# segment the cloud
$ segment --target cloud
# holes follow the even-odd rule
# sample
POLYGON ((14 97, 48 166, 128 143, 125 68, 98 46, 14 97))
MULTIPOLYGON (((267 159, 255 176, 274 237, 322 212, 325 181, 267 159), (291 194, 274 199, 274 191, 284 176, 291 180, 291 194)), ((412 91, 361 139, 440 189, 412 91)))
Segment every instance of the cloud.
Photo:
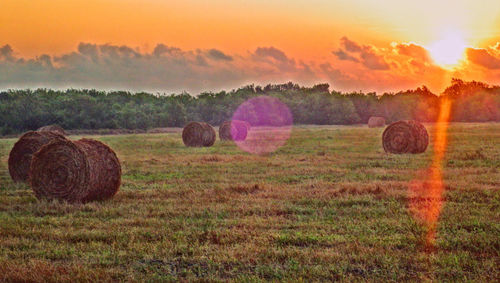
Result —
POLYGON ((57 56, 42 55, 33 59, 17 58, 9 45, 0 48, 0 88, 31 88, 38 87, 61 88, 73 87, 77 88, 126 89, 134 91, 155 91, 178 92, 185 90, 195 94, 203 91, 218 90, 238 87, 250 83, 264 84, 284 82, 291 80, 304 84, 312 84, 320 81, 315 72, 309 64, 291 58, 281 50, 274 47, 259 47, 245 55, 232 56, 216 49, 206 49, 186 50, 159 43, 151 52, 141 52, 135 48, 123 45, 80 43, 74 51, 57 56))
POLYGON ((9 45, 5 45, 2 47, 0 47, 0 58, 1 58, 5 60, 13 60, 13 50, 11 46, 9 45))
MULTIPOLYGON (((481 66, 488 69, 500 69, 500 58, 491 54, 487 49, 483 49, 467 48, 466 52, 467 58, 469 61, 473 63, 481 66)), ((497 46, 495 47, 498 47, 498 43, 497 46)))
POLYGON ((282 51, 273 47, 258 47, 254 53, 255 57, 267 58, 271 58, 277 61, 281 62, 285 62, 289 61, 289 60, 285 53, 282 51))
POLYGON ((346 51, 351 52, 358 53, 362 51, 362 47, 360 45, 355 42, 350 40, 346 37, 345 36, 341 38, 341 45, 346 51))
POLYGON ((300 70, 308 71, 308 67, 307 64, 301 63, 297 64, 293 58, 290 58, 281 50, 271 46, 272 47, 258 47, 250 56, 253 62, 260 64, 259 68, 264 68, 268 71, 265 72, 272 73, 278 75, 281 73, 295 73, 300 72, 300 70))
POLYGON ((177 53, 181 53, 181 49, 174 47, 170 47, 163 44, 158 44, 154 49, 152 54, 157 57, 159 57, 164 54, 168 54, 171 55, 177 53))
POLYGON ((364 65, 368 68, 374 70, 387 70, 389 69, 389 65, 385 60, 384 56, 380 54, 378 54, 376 50, 372 47, 371 47, 365 46, 367 47, 363 47, 363 49, 360 56, 361 56, 361 60, 363 64, 364 65))
POLYGON ((209 49, 207 53, 209 57, 215 60, 229 61, 233 61, 233 57, 228 55, 227 55, 221 51, 216 49, 209 49))
POLYGON ((402 43, 400 44, 395 44, 394 46, 398 54, 411 57, 419 60, 425 62, 430 62, 431 60, 430 53, 423 47, 419 45, 412 43, 402 43))
POLYGON ((357 42, 343 37, 336 48, 328 58, 307 62, 291 56, 283 50, 273 46, 259 47, 242 54, 229 54, 219 49, 200 49, 188 50, 164 44, 158 44, 150 51, 142 51, 137 48, 124 45, 80 43, 75 50, 59 55, 42 54, 33 58, 23 58, 9 45, 0 46, 0 89, 45 87, 50 88, 92 88, 108 90, 124 89, 134 91, 166 92, 168 93, 186 91, 195 94, 205 91, 216 91, 235 88, 252 83, 260 85, 282 83, 290 81, 305 85, 312 85, 325 82, 330 83, 332 89, 344 91, 374 91, 381 92, 415 88, 424 84, 437 93, 442 90, 453 76, 465 79, 484 80, 493 83, 500 81, 500 51, 496 45, 485 49, 467 49, 468 63, 466 68, 450 71, 438 66, 430 59, 429 52, 422 46, 412 43, 396 43, 376 46, 357 42))
POLYGON ((359 60, 355 57, 351 55, 348 54, 348 53, 341 49, 336 50, 338 51, 332 51, 332 55, 333 53, 338 59, 343 60, 357 62, 359 62, 359 60))
POLYGON ((383 54, 379 53, 375 47, 367 45, 361 45, 351 40, 350 40, 345 36, 341 38, 341 49, 332 52, 338 59, 342 60, 346 60, 355 62, 359 62, 369 69, 374 70, 388 70, 390 67, 386 61, 383 54), (355 54, 359 54, 359 59, 349 54, 347 53, 355 54))

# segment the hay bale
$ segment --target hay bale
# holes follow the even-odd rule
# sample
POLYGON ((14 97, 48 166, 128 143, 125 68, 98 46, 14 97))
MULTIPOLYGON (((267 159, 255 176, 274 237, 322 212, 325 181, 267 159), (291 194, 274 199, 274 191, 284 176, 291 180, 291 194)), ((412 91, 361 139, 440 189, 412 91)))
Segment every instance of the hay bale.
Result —
POLYGON ((368 123, 368 127, 371 128, 381 127, 385 126, 386 122, 385 119, 386 118, 373 116, 369 118, 368 123))
POLYGON ((83 200, 83 202, 105 200, 112 198, 117 192, 121 183, 121 168, 120 163, 115 153, 112 149, 102 142, 90 139, 81 139, 81 140, 74 142, 81 147, 85 153, 90 165, 91 170, 89 190, 88 195, 83 200))
POLYGON ((231 120, 233 121, 224 121, 219 128, 219 138, 222 140, 226 140, 243 141, 246 139, 248 132, 250 129, 250 125, 248 122, 236 120, 231 120))
POLYGON ((417 137, 415 147, 413 152, 411 153, 424 153, 426 150, 428 146, 429 142, 429 136, 427 131, 425 127, 420 123, 416 121, 412 120, 407 122, 414 128, 414 132, 417 137))
POLYGON ((58 125, 55 124, 51 125, 43 126, 36 131, 43 132, 56 132, 62 135, 67 135, 63 128, 58 125))
POLYGON ((31 131, 22 135, 13 147, 9 154, 8 165, 10 175, 13 181, 18 182, 26 182, 28 181, 30 166, 33 154, 37 152, 40 148, 54 140, 59 139, 65 140, 65 137, 55 132, 37 132, 31 131))
POLYGON ((32 188, 37 198, 42 199, 50 199, 65 200, 69 202, 85 202, 108 199, 114 196, 118 190, 121 182, 121 167, 118 159, 112 149, 100 142, 88 139, 84 139, 73 142, 69 140, 56 140, 42 147, 33 157, 30 170, 30 180, 32 188))
POLYGON ((204 128, 203 137, 203 146, 205 147, 209 147, 213 145, 215 143, 216 139, 216 134, 215 130, 212 126, 207 123, 201 122, 204 128))
POLYGON ((382 138, 384 150, 389 153, 401 154, 408 153, 424 153, 427 147, 429 138, 425 127, 416 121, 400 121, 393 123, 386 128, 383 134, 382 138))
POLYGON ((202 122, 189 122, 184 128, 182 134, 182 138, 185 145, 189 147, 208 147, 212 146, 215 142, 216 138, 216 133, 212 126, 206 123, 202 122))
POLYGON ((224 121, 219 127, 219 139, 222 140, 232 140, 231 132, 232 128, 231 121, 224 121))

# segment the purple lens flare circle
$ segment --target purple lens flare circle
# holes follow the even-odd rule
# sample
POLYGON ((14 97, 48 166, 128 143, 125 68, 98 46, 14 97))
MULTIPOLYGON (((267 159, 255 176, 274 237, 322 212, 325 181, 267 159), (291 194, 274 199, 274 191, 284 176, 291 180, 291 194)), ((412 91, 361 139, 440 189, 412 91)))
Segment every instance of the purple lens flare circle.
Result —
MULTIPOLYGON (((267 96, 260 96, 250 99, 240 105, 233 115, 232 120, 247 122, 250 126, 248 133, 245 139, 241 140, 235 139, 236 146, 247 152, 254 154, 266 154, 274 152, 284 145, 285 145, 290 136, 293 123, 292 113, 286 104, 282 103, 278 98, 267 96)), ((234 136, 236 133, 232 133, 234 136)))

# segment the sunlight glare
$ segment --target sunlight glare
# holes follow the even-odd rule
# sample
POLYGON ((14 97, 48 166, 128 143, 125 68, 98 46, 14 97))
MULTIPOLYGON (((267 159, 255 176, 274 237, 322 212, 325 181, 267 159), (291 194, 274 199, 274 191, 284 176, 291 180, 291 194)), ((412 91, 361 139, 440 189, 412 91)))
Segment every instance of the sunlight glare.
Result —
POLYGON ((444 67, 453 67, 457 66, 464 57, 465 52, 467 45, 465 40, 462 34, 457 30, 453 30, 445 33, 442 38, 429 45, 428 49, 435 63, 444 67))
POLYGON ((443 99, 440 106, 440 110, 437 122, 435 126, 434 154, 431 166, 424 172, 427 176, 410 182, 410 202, 409 204, 410 210, 416 219, 426 228, 426 232, 424 241, 426 249, 431 250, 435 249, 436 232, 443 204, 443 196, 445 188, 443 182, 443 166, 448 143, 448 136, 447 138, 451 109, 451 101, 448 99, 443 99))

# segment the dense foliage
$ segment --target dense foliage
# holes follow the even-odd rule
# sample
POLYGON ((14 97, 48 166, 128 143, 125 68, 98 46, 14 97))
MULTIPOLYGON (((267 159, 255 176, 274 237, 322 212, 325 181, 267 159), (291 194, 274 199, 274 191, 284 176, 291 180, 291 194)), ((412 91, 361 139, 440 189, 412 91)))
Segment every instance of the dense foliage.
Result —
POLYGON ((370 116, 383 116, 390 122, 402 119, 414 119, 424 122, 431 122, 437 119, 440 101, 445 97, 452 99, 452 121, 473 122, 500 121, 500 87, 489 86, 480 82, 466 82, 453 78, 451 85, 439 96, 435 95, 424 86, 417 89, 385 94, 378 96, 374 93, 342 93, 329 90, 329 84, 321 84, 311 87, 304 87, 291 83, 276 85, 259 86, 249 85, 230 92, 203 93, 195 97, 185 93, 174 95, 164 95, 118 91, 108 92, 93 90, 81 90, 71 89, 64 91, 58 91, 45 89, 31 90, 12 90, 0 93, 0 134, 16 133, 34 129, 49 124, 58 124, 67 129, 91 129, 110 128, 143 129, 159 127, 181 127, 187 122, 193 120, 207 122, 214 125, 218 125, 229 118, 239 105, 250 98, 262 95, 266 95, 278 98, 290 108, 295 124, 347 124, 366 123, 370 116))

